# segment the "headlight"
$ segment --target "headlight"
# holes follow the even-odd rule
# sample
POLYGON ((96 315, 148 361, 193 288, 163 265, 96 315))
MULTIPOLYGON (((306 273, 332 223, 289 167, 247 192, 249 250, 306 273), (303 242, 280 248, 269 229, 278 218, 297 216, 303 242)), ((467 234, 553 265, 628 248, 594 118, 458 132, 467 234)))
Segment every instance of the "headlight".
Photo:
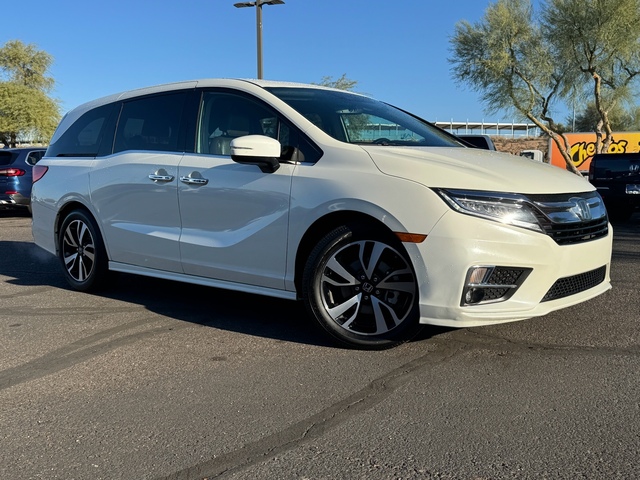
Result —
POLYGON ((452 190, 436 189, 435 191, 441 196, 450 207, 461 213, 483 218, 540 232, 544 232, 535 213, 535 208, 525 196, 516 194, 462 190, 452 190))

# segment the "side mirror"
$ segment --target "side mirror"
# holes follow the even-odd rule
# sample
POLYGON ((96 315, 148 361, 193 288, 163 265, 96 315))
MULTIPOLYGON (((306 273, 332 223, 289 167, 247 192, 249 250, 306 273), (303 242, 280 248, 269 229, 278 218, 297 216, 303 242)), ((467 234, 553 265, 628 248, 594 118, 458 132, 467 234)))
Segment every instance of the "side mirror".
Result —
POLYGON ((230 144, 232 160, 241 164, 256 165, 265 173, 273 173, 279 168, 280 164, 278 159, 281 153, 281 147, 280 142, 272 138, 261 135, 248 135, 233 139, 230 144))

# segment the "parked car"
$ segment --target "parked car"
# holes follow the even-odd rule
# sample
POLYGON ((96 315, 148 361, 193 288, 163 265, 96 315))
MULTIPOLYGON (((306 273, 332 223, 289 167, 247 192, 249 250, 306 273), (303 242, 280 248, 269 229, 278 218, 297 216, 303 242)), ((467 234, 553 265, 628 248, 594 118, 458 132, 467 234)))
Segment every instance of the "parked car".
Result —
POLYGON ((544 154, 541 150, 533 149, 530 149, 526 150, 522 150, 519 154, 520 156, 534 160, 540 162, 544 162, 544 154))
POLYGON ((481 149, 495 151, 496 149, 494 143, 489 135, 471 134, 461 134, 456 136, 464 141, 469 146, 481 149))
POLYGON ((26 148, 0 149, 0 209, 15 208, 29 208, 32 183, 32 168, 43 156, 47 149, 40 147, 30 147, 26 148))
POLYGON ((222 79, 186 82, 120 93, 75 108, 62 119, 43 160, 34 167, 33 233, 36 244, 59 257, 66 280, 75 290, 86 291, 98 288, 112 270, 303 301, 312 317, 341 344, 364 348, 386 348, 411 338, 423 324, 463 327, 514 321, 540 315, 593 298, 609 289, 612 233, 600 195, 586 180, 550 165, 516 161, 512 155, 465 147, 456 137, 399 109, 365 96, 317 86, 253 80, 222 79))
POLYGON ((595 186, 602 197, 608 210, 610 218, 614 220, 628 220, 640 205, 640 152, 628 152, 627 153, 605 154, 595 154, 592 158, 589 169, 589 181, 595 186))

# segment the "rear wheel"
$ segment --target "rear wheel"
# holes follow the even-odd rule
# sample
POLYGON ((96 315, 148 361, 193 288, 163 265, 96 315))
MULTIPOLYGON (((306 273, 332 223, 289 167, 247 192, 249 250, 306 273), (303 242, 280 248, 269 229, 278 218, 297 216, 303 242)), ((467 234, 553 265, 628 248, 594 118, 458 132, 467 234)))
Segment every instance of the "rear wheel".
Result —
POLYGON ((309 257, 303 275, 303 299, 308 309, 321 326, 330 334, 341 342, 353 347, 376 349, 388 348, 411 338, 419 331, 418 292, 415 274, 401 243, 391 236, 381 235, 371 230, 359 230, 345 225, 332 231, 319 242, 309 257))
POLYGON ((93 218, 85 212, 80 210, 75 210, 66 216, 59 233, 59 258, 67 281, 75 290, 84 291, 95 289, 101 285, 105 279, 107 272, 107 256, 101 236, 93 218))

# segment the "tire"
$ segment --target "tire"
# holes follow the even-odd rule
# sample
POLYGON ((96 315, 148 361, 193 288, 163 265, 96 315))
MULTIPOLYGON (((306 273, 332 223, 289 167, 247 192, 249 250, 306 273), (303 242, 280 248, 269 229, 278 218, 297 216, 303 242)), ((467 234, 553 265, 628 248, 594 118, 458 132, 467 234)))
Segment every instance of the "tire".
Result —
POLYGON ((99 288, 105 281, 108 270, 108 263, 106 251, 100 234, 94 219, 87 213, 81 210, 75 210, 66 216, 59 232, 58 255, 66 280, 74 290, 86 292, 99 288))
POLYGON ((392 236, 385 236, 370 230, 361 230, 342 225, 328 234, 319 242, 311 253, 305 266, 302 283, 302 294, 305 305, 310 313, 324 330, 344 345, 366 349, 380 349, 389 348, 412 338, 419 332, 418 287, 414 271, 402 244, 392 236))

